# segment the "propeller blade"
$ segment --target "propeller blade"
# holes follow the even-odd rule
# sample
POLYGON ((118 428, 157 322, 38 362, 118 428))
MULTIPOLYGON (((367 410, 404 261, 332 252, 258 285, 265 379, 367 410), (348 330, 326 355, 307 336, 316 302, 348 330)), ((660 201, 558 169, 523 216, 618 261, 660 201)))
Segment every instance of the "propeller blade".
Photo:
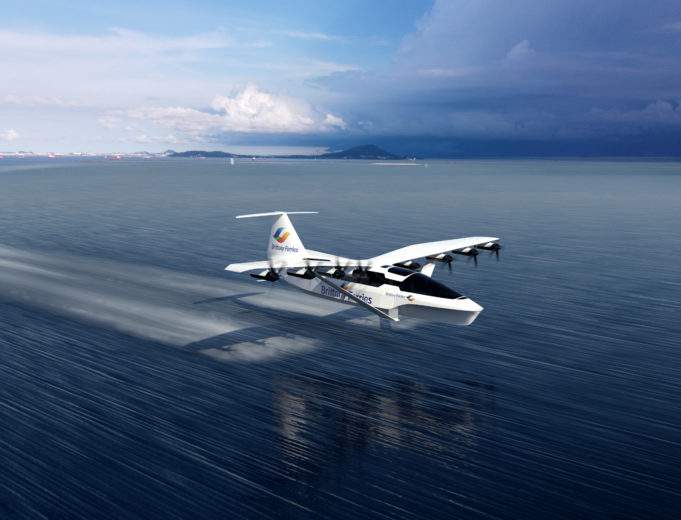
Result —
POLYGON ((500 255, 499 253, 502 248, 502 247, 499 243, 495 242, 491 243, 490 243, 478 246, 478 248, 489 251, 490 255, 494 254, 496 257, 497 261, 499 261, 500 255))
POLYGON ((270 259, 268 263, 269 263, 269 269, 267 275, 266 281, 275 282, 279 280, 279 274, 281 270, 281 268, 275 268, 271 259, 270 259))
POLYGON ((346 271, 349 265, 349 260, 348 263, 347 261, 345 266, 341 266, 340 259, 340 257, 336 256, 336 257, 333 274, 332 276, 337 279, 341 279, 345 278, 346 271))

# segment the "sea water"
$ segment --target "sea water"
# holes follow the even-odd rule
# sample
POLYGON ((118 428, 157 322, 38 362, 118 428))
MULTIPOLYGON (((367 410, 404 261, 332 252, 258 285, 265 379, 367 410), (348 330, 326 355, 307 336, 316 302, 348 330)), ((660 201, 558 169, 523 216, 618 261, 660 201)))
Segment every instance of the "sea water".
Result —
POLYGON ((432 161, 388 167, 363 161, 237 161, 233 167, 220 160, 3 159, 0 170, 0 518, 588 518, 676 518, 681 506, 681 162, 549 160, 432 161), (227 263, 265 259, 269 220, 236 221, 233 215, 277 210, 320 212, 291 218, 306 247, 350 257, 370 257, 408 244, 474 235, 501 237, 501 261, 482 251, 478 267, 458 258, 451 273, 439 266, 434 276, 486 308, 470 328, 404 321, 388 330, 366 312, 223 271, 227 263))

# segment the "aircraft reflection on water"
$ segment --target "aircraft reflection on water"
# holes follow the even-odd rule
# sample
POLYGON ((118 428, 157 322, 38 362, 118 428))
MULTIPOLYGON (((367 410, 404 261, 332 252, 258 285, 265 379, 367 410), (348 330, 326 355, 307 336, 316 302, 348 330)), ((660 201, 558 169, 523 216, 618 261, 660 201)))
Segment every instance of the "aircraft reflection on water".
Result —
MULTIPOLYGON (((386 371, 373 368, 362 376, 341 375, 329 367, 314 371, 298 368, 294 357, 279 368, 286 372, 273 378, 272 410, 280 463, 285 466, 287 476, 305 482, 344 474, 343 466, 365 461, 367 457, 379 457, 379 465, 396 458, 428 461, 434 457, 442 463, 456 463, 472 454, 482 435, 494 428, 495 387, 484 382, 462 379, 436 383, 422 382, 410 375, 411 366, 395 359, 386 371)), ((378 336, 345 321, 348 309, 334 314, 333 327, 329 328, 329 315, 322 317, 308 316, 302 329, 296 312, 265 308, 242 299, 252 297, 251 292, 196 302, 226 312, 226 308, 247 312, 259 325, 205 339, 186 346, 187 350, 203 353, 220 360, 253 361, 246 353, 253 350, 268 349, 273 338, 289 338, 291 344, 314 342, 329 349, 337 348, 339 339, 350 335, 366 349, 377 351, 386 347, 386 335, 378 336)), ((405 331, 394 337, 404 341, 412 332, 405 331)))
POLYGON ((331 380, 313 375, 285 377, 275 381, 273 409, 278 430, 283 462, 306 473, 319 474, 332 470, 332 465, 345 462, 369 448, 379 448, 407 450, 417 454, 437 454, 444 458, 460 458, 477 443, 480 431, 491 427, 494 403, 494 386, 471 382, 458 382, 453 386, 430 386, 404 379, 396 379, 377 385, 355 381, 331 380))

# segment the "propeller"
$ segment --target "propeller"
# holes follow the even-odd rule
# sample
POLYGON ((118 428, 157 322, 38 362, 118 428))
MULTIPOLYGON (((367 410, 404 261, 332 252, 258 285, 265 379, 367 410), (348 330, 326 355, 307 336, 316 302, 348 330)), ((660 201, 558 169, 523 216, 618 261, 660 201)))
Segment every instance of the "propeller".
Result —
POLYGON ((306 265, 305 275, 306 277, 311 279, 315 277, 315 273, 314 269, 310 266, 310 260, 309 258, 305 258, 305 267, 306 265))
POLYGON ((346 275, 346 270, 349 266, 349 262, 348 261, 344 267, 342 267, 340 263, 340 259, 337 255, 334 269, 333 274, 333 278, 338 279, 344 279, 346 275))
POLYGON ((497 261, 499 261, 500 257, 499 253, 502 248, 502 246, 496 242, 490 242, 488 243, 477 247, 480 249, 486 250, 490 252, 490 255, 493 254, 496 256, 497 261))
POLYGON ((357 267, 353 268, 352 274, 353 280, 358 281, 361 283, 367 279, 368 275, 367 273, 371 266, 370 262, 364 265, 359 261, 357 267))
POLYGON ((279 275, 280 269, 276 269, 274 268, 272 260, 269 260, 269 269, 265 277, 266 280, 271 282, 275 282, 279 280, 280 276, 279 275))
POLYGON ((275 268, 271 260, 269 262, 269 266, 268 270, 257 274, 251 274, 249 275, 255 278, 259 281, 264 281, 275 282, 280 279, 279 273, 282 268, 275 268))
POLYGON ((434 262, 446 263, 451 274, 452 270, 452 262, 454 261, 454 257, 452 255, 444 253, 439 253, 441 254, 428 256, 427 255, 426 259, 434 262))
POLYGON ((478 265, 478 261, 477 257, 479 254, 479 250, 474 247, 467 247, 461 249, 453 250, 452 253, 468 257, 468 262, 472 257, 476 268, 478 265))
POLYGON ((448 270, 451 274, 452 270, 452 264, 454 260, 454 256, 447 254, 446 254, 439 260, 442 262, 447 264, 448 270))

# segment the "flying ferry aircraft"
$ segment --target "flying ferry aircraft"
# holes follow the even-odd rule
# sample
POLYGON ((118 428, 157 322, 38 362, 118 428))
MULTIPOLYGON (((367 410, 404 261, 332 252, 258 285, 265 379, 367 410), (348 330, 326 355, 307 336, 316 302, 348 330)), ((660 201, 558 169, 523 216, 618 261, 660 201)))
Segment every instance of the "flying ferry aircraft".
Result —
POLYGON ((240 215, 236 219, 260 217, 275 217, 271 230, 267 250, 267 260, 230 264, 224 269, 235 272, 259 271, 250 275, 260 281, 274 282, 281 280, 315 296, 361 306, 386 320, 399 321, 401 317, 413 317, 425 320, 460 325, 471 325, 483 308, 472 300, 431 278, 436 263, 446 263, 450 270, 454 255, 462 255, 473 259, 476 264, 479 250, 486 250, 498 257, 501 247, 496 237, 469 237, 410 245, 378 256, 366 259, 352 259, 306 249, 288 217, 289 214, 309 214, 318 212, 274 212, 240 215), (424 258, 428 261, 422 265, 415 261, 424 258))

